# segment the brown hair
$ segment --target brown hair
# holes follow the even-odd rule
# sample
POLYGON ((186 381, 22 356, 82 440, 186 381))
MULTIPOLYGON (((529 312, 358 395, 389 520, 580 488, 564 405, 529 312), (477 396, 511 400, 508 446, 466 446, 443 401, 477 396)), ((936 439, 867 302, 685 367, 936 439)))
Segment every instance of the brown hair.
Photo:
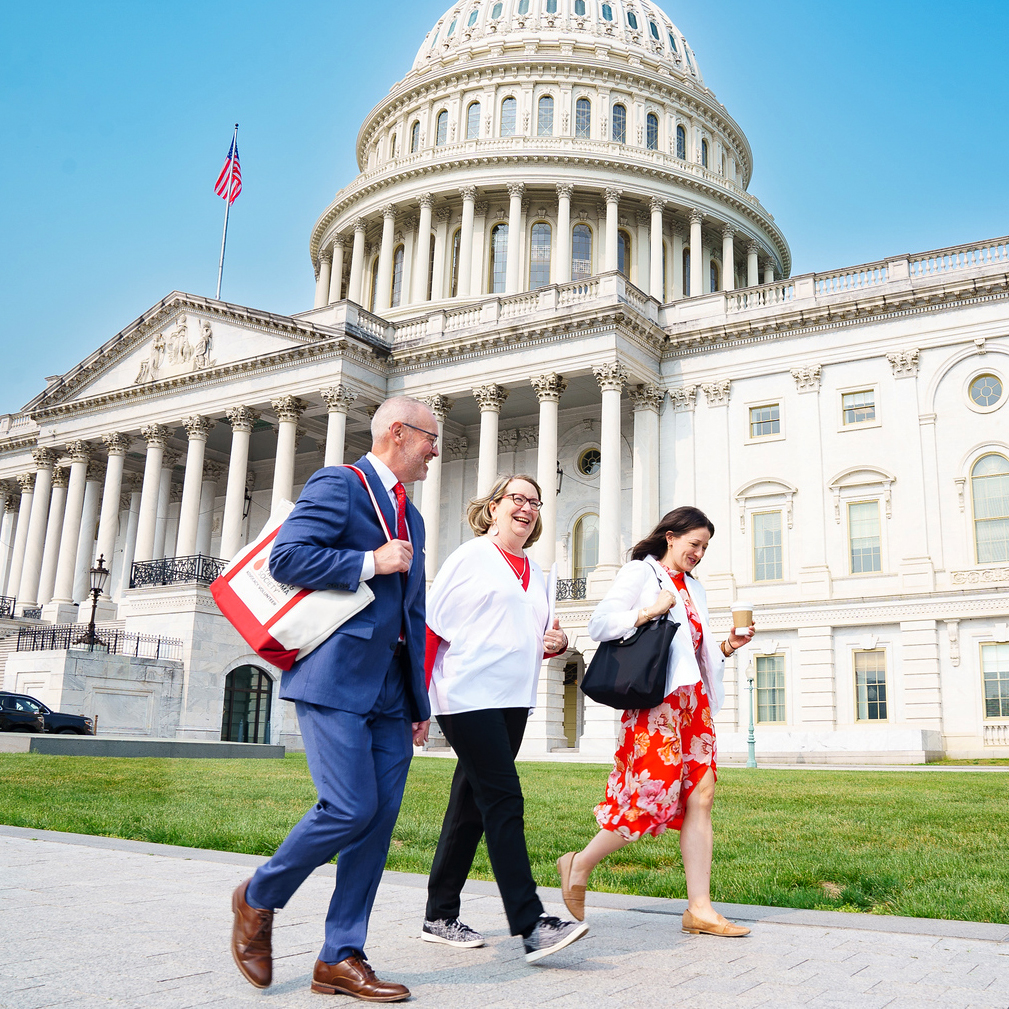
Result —
MULTIPOLYGON (((521 480, 530 484, 534 487, 538 496, 542 499, 542 491, 538 483, 532 476, 525 474, 511 474, 498 477, 490 491, 485 495, 472 499, 468 505, 467 516, 470 526, 478 536, 486 534, 494 522, 490 509, 491 504, 502 500, 510 483, 515 480, 521 480)), ((542 518, 538 511, 532 532, 524 544, 527 547, 533 545, 542 534, 542 518)))
POLYGON ((691 506, 681 506, 666 514, 648 536, 640 541, 632 548, 631 557, 635 560, 642 560, 649 556, 659 559, 664 556, 668 548, 666 534, 670 532, 677 537, 684 535, 693 529, 706 528, 710 535, 714 535, 715 527, 709 518, 698 508, 691 506))

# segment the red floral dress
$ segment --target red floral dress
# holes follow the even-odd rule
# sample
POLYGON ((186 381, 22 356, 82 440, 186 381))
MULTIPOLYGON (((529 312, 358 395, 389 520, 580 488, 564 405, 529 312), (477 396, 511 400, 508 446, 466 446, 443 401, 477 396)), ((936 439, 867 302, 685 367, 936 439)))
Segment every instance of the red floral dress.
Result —
MULTIPOLYGON (((626 710, 621 717, 621 732, 604 800, 593 810, 600 828, 615 831, 630 842, 645 834, 660 835, 670 827, 680 830, 683 822, 687 797, 709 768, 716 775, 716 753, 715 734, 709 702, 702 683, 676 688, 655 708, 626 710)), ((666 569, 685 604, 695 654, 699 655, 703 638, 702 623, 687 591, 683 574, 666 569)))

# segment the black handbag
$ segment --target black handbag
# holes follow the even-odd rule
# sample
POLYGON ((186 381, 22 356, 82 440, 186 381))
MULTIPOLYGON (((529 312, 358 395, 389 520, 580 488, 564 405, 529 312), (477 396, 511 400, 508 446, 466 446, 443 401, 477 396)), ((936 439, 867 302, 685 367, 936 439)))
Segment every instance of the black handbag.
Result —
POLYGON ((585 695, 597 702, 616 709, 643 709, 657 706, 664 698, 669 651, 674 636, 680 625, 669 617, 667 613, 641 626, 628 638, 601 642, 583 677, 581 689, 585 695))

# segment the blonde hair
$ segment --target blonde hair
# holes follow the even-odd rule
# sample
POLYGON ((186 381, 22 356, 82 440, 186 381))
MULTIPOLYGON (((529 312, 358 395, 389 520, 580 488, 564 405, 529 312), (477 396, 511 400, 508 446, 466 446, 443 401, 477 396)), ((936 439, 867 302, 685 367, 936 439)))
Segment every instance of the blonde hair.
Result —
MULTIPOLYGON (((469 502, 467 513, 468 522, 477 536, 485 535, 494 523, 490 508, 491 504, 500 502, 506 493, 508 486, 512 481, 519 480, 529 483, 534 487, 538 496, 542 499, 542 491, 538 483, 532 476, 525 474, 511 474, 498 477, 488 494, 473 499, 469 502)), ((532 532, 524 544, 527 547, 532 545, 540 538, 543 528, 541 514, 537 512, 532 532)))

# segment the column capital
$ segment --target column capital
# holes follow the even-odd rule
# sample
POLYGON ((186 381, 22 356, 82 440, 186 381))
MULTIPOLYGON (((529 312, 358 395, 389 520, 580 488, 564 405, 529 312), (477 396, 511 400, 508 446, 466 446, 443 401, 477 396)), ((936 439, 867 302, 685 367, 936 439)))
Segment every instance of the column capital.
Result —
POLYGON ((489 203, 486 201, 477 201, 474 205, 474 213, 476 217, 482 217, 486 215, 489 209, 489 203))
POLYGON ((691 225, 699 224, 703 221, 705 216, 703 212, 695 208, 690 210, 689 221, 691 225))
POLYGON ((665 198, 659 197, 652 197, 649 204, 652 213, 665 211, 664 210, 668 202, 665 198))
POLYGON ((559 402, 560 397, 567 388, 568 382, 563 376, 557 373, 547 373, 531 377, 530 382, 536 393, 539 402, 559 402))
POLYGON ((507 189, 511 200, 517 198, 521 199, 525 190, 525 184, 521 182, 512 182, 507 184, 507 189))
POLYGON ((343 249, 347 246, 347 236, 343 234, 338 234, 334 236, 332 243, 332 247, 334 250, 338 248, 343 249))
POLYGON ((727 224, 723 226, 722 233, 723 240, 732 240, 736 233, 734 228, 730 225, 727 224))
POLYGON ((623 365, 618 362, 611 362, 595 366, 592 370, 601 391, 614 391, 621 392, 629 376, 623 365))
POLYGON ((367 220, 363 217, 358 217, 353 222, 353 230, 357 233, 364 233, 367 228, 367 220))
POLYGON ((474 388, 472 392, 479 405, 481 412, 492 412, 499 413, 509 394, 508 390, 498 384, 492 384, 474 388))
MULTIPOLYGON (((125 456, 133 439, 131 436, 118 432, 111 432, 101 436, 101 440, 105 445, 109 456, 118 455, 125 456)), ((71 453, 71 457, 72 461, 84 461, 71 453)), ((69 444, 66 449, 70 452, 70 448, 69 444)), ((84 460, 88 456, 84 454, 84 460)))
POLYGON ((348 387, 342 384, 338 384, 321 390, 320 394, 327 405, 329 413, 341 413, 346 415, 354 401, 358 398, 358 394, 348 387))
POLYGON ((332 247, 328 248, 322 249, 319 254, 320 263, 332 263, 333 255, 332 247))
POLYGON ((174 449, 166 449, 162 458, 162 470, 173 470, 180 460, 182 453, 174 449))
POLYGON ((141 493, 144 480, 144 476, 143 472, 129 472, 124 475, 125 482, 129 489, 130 493, 141 493))
POLYGON ((225 467, 220 463, 210 460, 205 460, 203 466, 203 481, 216 483, 224 471, 225 467))
POLYGON ((454 405, 454 401, 448 397, 442 394, 434 394, 427 396, 419 397, 420 401, 430 408, 436 419, 440 422, 444 422, 448 414, 454 405))
POLYGON ((228 408, 225 412, 233 431, 240 431, 246 433, 250 433, 255 423, 260 417, 260 413, 246 406, 237 406, 228 408))
POLYGON ((77 439, 66 444, 65 449, 66 454, 70 457, 71 463, 80 462, 87 462, 93 447, 89 441, 77 439))
POLYGON ((462 186, 459 190, 461 196, 464 201, 475 201, 477 193, 477 186, 462 186))
POLYGON ((419 196, 418 203, 421 208, 429 208, 433 207, 435 198, 433 194, 429 193, 426 193, 419 196))
POLYGON ((660 409, 665 397, 665 391, 652 383, 641 383, 629 388, 628 394, 633 406, 634 411, 649 410, 656 412, 660 409))
POLYGON ((141 435, 146 441, 149 446, 159 446, 164 447, 172 432, 165 426, 158 424, 145 425, 141 429, 141 435))
POLYGON ((686 385, 684 386, 668 389, 671 404, 676 412, 691 412, 695 409, 696 401, 697 385, 686 385))
POLYGON ((747 251, 748 255, 759 255, 761 249, 759 245, 756 241, 751 240, 747 245, 747 251))
POLYGON ((107 468, 105 463, 99 460, 93 459, 88 463, 86 474, 86 482, 95 482, 104 484, 107 468))
POLYGON ((435 213, 435 216, 438 221, 442 223, 449 221, 452 215, 451 207, 440 207, 435 213))
POLYGON ((797 390, 801 392, 816 391, 819 389, 822 370, 820 364, 811 366, 795 368, 791 369, 791 373, 795 381, 797 390))
POLYGON ((623 194, 623 190, 615 187, 609 187, 604 190, 604 198, 606 203, 618 203, 623 194))
POLYGON ((39 447, 32 450, 32 456, 38 470, 48 469, 52 469, 56 461, 56 454, 48 448, 39 447))
POLYGON ((68 482, 69 473, 68 469, 60 466, 56 466, 53 471, 52 484, 53 489, 66 487, 68 482))
POLYGON ((574 188, 573 184, 563 183, 556 183, 556 189, 557 195, 559 199, 569 199, 573 196, 574 188))
POLYGON ((22 495, 34 493, 35 477, 35 473, 23 473, 17 475, 15 478, 19 486, 22 495))
POLYGON ((210 431, 215 425, 215 421, 207 417, 200 415, 192 415, 182 418, 182 424, 186 431, 190 441, 198 440, 206 442, 210 431))
POLYGON ((271 406, 275 412, 279 421, 284 422, 298 422, 309 404, 299 397, 292 395, 287 395, 271 400, 271 406))
POLYGON ((4 511, 9 513, 16 512, 20 506, 20 495, 12 494, 6 498, 4 505, 4 511))
POLYGON ((385 220, 390 220, 394 221, 397 213, 396 208, 394 204, 386 204, 381 208, 382 215, 385 220))
POLYGON ((728 405, 730 393, 731 380, 726 379, 711 383, 703 384, 701 387, 705 395, 708 407, 717 406, 723 406, 728 405))
POLYGON ((917 375, 920 349, 912 348, 886 354, 886 356, 895 377, 909 377, 917 375))

